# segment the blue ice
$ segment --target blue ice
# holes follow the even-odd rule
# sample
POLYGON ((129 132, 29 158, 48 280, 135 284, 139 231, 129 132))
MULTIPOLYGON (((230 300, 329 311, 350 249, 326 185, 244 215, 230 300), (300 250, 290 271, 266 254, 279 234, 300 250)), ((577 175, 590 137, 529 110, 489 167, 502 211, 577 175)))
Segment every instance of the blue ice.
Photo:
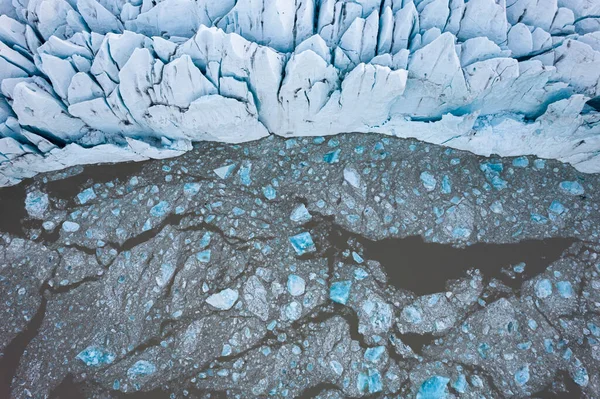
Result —
POLYGON ((288 292, 293 296, 299 296, 305 293, 305 280, 301 277, 294 274, 288 275, 287 286, 288 292))
POLYGON ((95 192, 93 188, 91 187, 79 193, 77 196, 78 199, 81 204, 85 204, 90 201, 96 198, 97 197, 95 192))
POLYGON ((115 359, 115 355, 104 349, 97 346, 88 346, 75 357, 82 361, 88 366, 99 367, 105 365, 111 364, 115 359))
POLYGON ((448 397, 448 393, 447 385, 450 380, 448 378, 440 376, 433 376, 424 381, 421 385, 417 394, 417 399, 444 399, 448 397))
POLYGON ((153 374, 156 372, 156 366, 153 364, 145 360, 139 360, 128 369, 127 374, 129 378, 134 378, 138 376, 145 376, 153 374))
POLYGON ((338 282, 334 282, 331 286, 329 292, 329 296, 332 301, 342 304, 346 304, 349 298, 352 285, 352 281, 340 281, 338 282))
POLYGON ((567 193, 573 195, 580 195, 584 194, 584 189, 582 185, 576 181, 564 181, 559 184, 560 188, 567 193))
POLYGON ((315 252, 316 248, 309 232, 304 232, 294 236, 290 237, 289 236, 289 240, 294 249, 299 256, 303 255, 310 252, 315 252))
POLYGON ((151 208, 150 213, 152 216, 157 217, 161 217, 165 215, 169 211, 170 207, 169 203, 166 201, 162 201, 157 204, 151 208))
POLYGON ((420 178, 423 184, 423 185, 427 191, 432 191, 436 188, 437 182, 435 178, 430 172, 425 171, 420 174, 420 178))

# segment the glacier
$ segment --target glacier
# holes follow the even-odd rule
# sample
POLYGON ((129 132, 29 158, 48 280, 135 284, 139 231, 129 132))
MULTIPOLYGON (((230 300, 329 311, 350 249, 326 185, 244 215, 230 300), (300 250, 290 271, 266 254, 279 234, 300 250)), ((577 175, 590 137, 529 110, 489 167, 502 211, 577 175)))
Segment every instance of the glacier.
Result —
POLYGON ((0 0, 0 186, 13 185, 38 173, 83 164, 169 158, 190 151, 196 141, 245 142, 270 136, 322 136, 348 132, 375 133, 415 139, 484 155, 516 156, 531 155, 568 163, 586 174, 600 171, 600 1, 590 0, 207 0, 0 0))

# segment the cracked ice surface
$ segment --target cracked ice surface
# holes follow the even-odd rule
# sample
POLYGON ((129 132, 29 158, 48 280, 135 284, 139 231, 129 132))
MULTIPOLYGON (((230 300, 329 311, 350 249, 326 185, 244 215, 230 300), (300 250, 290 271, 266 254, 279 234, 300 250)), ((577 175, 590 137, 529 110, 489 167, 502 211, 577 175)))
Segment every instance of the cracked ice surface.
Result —
POLYGON ((0 254, 1 369, 14 373, 13 382, 0 395, 15 398, 73 397, 114 398, 136 394, 162 398, 241 397, 415 397, 419 398, 540 397, 568 392, 571 398, 600 396, 600 268, 598 176, 584 174, 560 162, 535 158, 487 158, 410 140, 353 134, 328 138, 271 138, 241 145, 202 143, 178 159, 149 161, 112 177, 91 167, 39 175, 27 183, 0 191, 1 198, 18 199, 22 205, 3 215, 0 254), (438 268, 430 269, 428 256, 439 251, 444 253, 438 268), (473 259, 473 251, 484 255, 473 259))
POLYGON ((193 141, 245 142, 275 134, 283 136, 318 136, 349 132, 373 132, 418 139, 486 155, 516 156, 530 154, 569 163, 584 172, 600 172, 600 99, 600 2, 593 0, 207 0, 122 1, 115 0, 1 0, 0 27, 0 185, 12 185, 26 177, 75 165, 172 157, 190 150, 193 141))

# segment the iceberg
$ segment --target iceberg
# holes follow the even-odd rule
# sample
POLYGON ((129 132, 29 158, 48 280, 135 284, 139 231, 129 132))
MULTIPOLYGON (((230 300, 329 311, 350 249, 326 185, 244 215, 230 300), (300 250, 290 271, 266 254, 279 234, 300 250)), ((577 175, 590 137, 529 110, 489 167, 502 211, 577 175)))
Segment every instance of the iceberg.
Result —
MULTIPOLYGON (((238 143, 260 139, 270 135, 319 137, 348 132, 375 133, 411 138, 485 155, 515 156, 532 155, 571 164, 584 173, 600 172, 600 40, 599 7, 590 1, 553 1, 546 5, 528 0, 415 1, 281 0, 165 0, 160 2, 89 0, 3 1, 0 18, 0 186, 13 185, 38 173, 93 163, 136 161, 174 157, 190 150, 195 141, 238 143)), ((324 156, 325 162, 338 162, 338 149, 324 156)), ((214 171, 225 179, 231 172, 227 168, 214 171)))

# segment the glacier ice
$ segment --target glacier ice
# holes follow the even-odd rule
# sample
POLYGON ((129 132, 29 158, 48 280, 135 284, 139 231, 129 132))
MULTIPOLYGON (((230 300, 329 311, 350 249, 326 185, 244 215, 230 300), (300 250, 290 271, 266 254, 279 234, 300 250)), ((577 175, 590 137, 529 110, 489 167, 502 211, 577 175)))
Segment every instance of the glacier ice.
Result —
MULTIPOLYGON (((82 164, 159 159, 183 154, 197 141, 245 142, 271 136, 322 136, 347 132, 377 133, 417 139, 486 155, 516 156, 528 154, 569 163, 584 172, 599 172, 600 8, 594 1, 563 0, 544 3, 527 0, 413 0, 264 0, 166 0, 158 2, 91 0, 2 1, 0 24, 0 186, 12 185, 37 173, 82 164)), ((335 149, 324 157, 334 163, 340 153, 335 149)))

